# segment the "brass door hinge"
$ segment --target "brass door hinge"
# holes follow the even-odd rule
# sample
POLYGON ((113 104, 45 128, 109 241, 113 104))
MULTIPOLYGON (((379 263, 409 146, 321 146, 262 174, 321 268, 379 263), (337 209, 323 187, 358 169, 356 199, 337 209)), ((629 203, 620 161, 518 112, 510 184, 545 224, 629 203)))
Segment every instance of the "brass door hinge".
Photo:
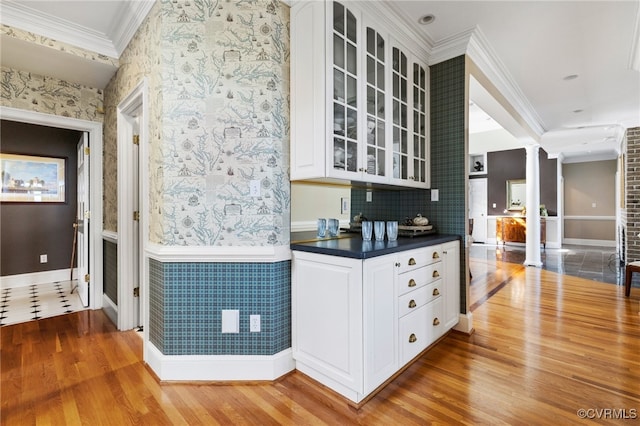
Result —
POLYGON ((84 281, 88 283, 89 281, 90 283, 90 274, 85 274, 84 279, 84 281))
POLYGON ((134 211, 133 214, 133 220, 135 221, 139 221, 140 217, 139 211, 134 211))
POLYGON ((139 297, 140 293, 140 291, 139 287, 135 287, 133 290, 133 296, 135 297, 139 297))
POLYGON ((133 135, 133 144, 138 145, 139 145, 140 140, 140 136, 138 135, 133 135))
POLYGON ((90 147, 85 147, 84 150, 84 154, 86 155, 90 155, 90 147))

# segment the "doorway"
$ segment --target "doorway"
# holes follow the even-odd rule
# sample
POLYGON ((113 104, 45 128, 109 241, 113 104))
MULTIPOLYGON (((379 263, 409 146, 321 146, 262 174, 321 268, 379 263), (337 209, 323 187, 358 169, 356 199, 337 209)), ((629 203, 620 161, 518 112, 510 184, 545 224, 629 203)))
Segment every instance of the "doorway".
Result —
POLYGON ((145 78, 118 106, 117 120, 118 132, 118 239, 117 251, 118 273, 118 300, 117 323, 118 329, 125 330, 136 328, 144 331, 145 341, 147 338, 146 316, 148 296, 147 275, 145 257, 145 248, 148 232, 148 215, 145 201, 148 197, 146 188, 147 162, 148 121, 147 104, 147 82, 145 78))
POLYGON ((473 220, 473 230, 471 234, 473 242, 484 243, 487 241, 487 200, 488 196, 487 191, 487 178, 469 179, 469 219, 473 220))
POLYGON ((44 126, 74 130, 85 132, 91 142, 92 150, 88 158, 88 168, 85 188, 88 192, 88 199, 91 210, 86 212, 87 217, 99 218, 100 219, 88 221, 86 239, 86 255, 87 268, 90 272, 87 283, 88 305, 90 309, 102 309, 103 273, 102 256, 103 251, 102 240, 102 164, 102 123, 54 115, 8 107, 0 106, 0 115, 7 120, 44 126))

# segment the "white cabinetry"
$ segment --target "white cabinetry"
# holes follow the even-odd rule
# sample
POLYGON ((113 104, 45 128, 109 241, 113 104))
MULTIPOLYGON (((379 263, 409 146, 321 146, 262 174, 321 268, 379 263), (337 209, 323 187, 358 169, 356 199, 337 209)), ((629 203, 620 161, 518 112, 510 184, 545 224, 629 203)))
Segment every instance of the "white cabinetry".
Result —
POLYGON ((458 269, 459 241, 449 243, 405 251, 364 260, 321 254, 293 251, 292 274, 292 346, 297 369, 336 391, 357 404, 362 401, 457 323, 459 307, 459 277, 458 269))
POLYGON ((426 54, 417 54, 418 46, 413 52, 395 42, 393 49, 390 41, 396 34, 380 24, 376 10, 379 6, 370 6, 366 2, 349 1, 339 2, 297 1, 291 7, 291 180, 317 179, 367 182, 429 188, 428 93, 428 67, 424 66, 426 54))

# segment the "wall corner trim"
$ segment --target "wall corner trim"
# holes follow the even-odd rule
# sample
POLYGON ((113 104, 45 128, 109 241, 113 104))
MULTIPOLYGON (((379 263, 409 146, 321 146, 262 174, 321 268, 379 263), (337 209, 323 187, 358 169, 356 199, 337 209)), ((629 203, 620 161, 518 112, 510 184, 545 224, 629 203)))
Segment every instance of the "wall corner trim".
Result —
POLYGON ((274 380, 294 370, 295 368, 291 347, 274 355, 265 356, 249 355, 245 356, 233 355, 190 355, 168 356, 163 354, 151 342, 146 342, 145 360, 161 381, 239 381, 274 380))
POLYGON ((283 246, 188 246, 165 246, 153 243, 148 243, 146 249, 148 257, 163 263, 189 263, 200 262, 205 263, 222 262, 273 263, 283 261, 291 260, 291 251, 289 245, 283 246))

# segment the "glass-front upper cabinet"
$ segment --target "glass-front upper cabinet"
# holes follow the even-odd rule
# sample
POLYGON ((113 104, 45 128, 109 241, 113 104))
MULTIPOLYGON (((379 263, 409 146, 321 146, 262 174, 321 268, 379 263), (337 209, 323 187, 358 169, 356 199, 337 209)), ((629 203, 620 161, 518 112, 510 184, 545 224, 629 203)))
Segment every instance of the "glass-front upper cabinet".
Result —
POLYGON ((333 6, 333 63, 332 67, 333 77, 333 170, 357 172, 359 163, 358 150, 358 130, 359 126, 358 113, 359 105, 358 88, 358 24, 355 15, 340 3, 334 1, 333 6))
POLYGON ((386 27, 380 13, 386 6, 383 2, 341 1, 301 1, 293 2, 291 9, 291 165, 290 172, 291 180, 320 179, 327 180, 356 181, 428 188, 429 162, 428 155, 428 68, 419 64, 416 58, 427 58, 417 41, 403 33, 402 44, 394 42, 399 30, 386 27), (413 46, 414 51, 404 46, 413 46))
POLYGON ((428 137, 427 132, 428 128, 427 113, 427 67, 415 62, 413 64, 413 98, 412 102, 413 108, 413 168, 412 173, 414 181, 423 184, 429 183, 429 176, 427 176, 429 158, 428 145, 428 137))
POLYGON ((402 48, 394 46, 392 50, 392 150, 392 182, 406 186, 427 187, 429 183, 429 170, 427 96, 428 73, 427 67, 417 62, 412 55, 402 48))
POLYGON ((366 174, 383 177, 387 176, 386 168, 387 160, 386 116, 387 112, 385 106, 386 101, 385 90, 386 82, 385 41, 382 35, 372 28, 367 26, 366 33, 366 105, 366 174))

